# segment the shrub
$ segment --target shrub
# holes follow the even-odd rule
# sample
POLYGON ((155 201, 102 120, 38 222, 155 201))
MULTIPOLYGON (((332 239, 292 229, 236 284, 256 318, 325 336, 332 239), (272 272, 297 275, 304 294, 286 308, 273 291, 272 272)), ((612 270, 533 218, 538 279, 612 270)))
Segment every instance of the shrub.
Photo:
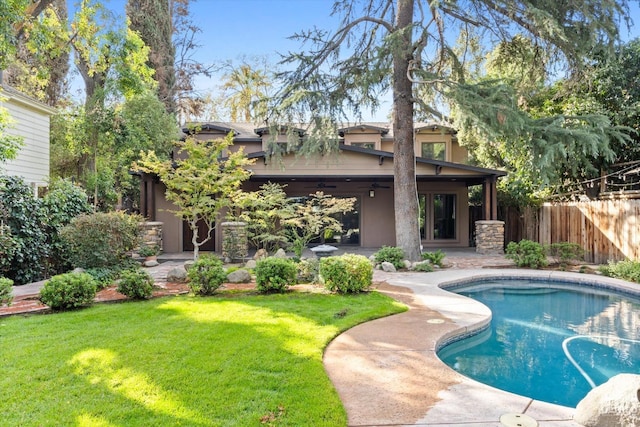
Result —
POLYGON ((0 306, 4 304, 10 305, 13 300, 12 290, 13 282, 11 279, 0 277, 0 306))
POLYGON ((373 268, 369 260, 362 255, 344 254, 345 255, 328 257, 320 259, 320 276, 325 285, 328 290, 335 291, 342 293, 356 293, 368 289, 371 285, 373 274, 373 268))
POLYGON ((88 201, 87 195, 85 191, 68 180, 57 180, 51 184, 48 191, 42 199, 42 210, 45 221, 45 230, 48 243, 51 249, 47 265, 47 274, 52 275, 62 273, 70 270, 73 266, 71 265, 69 248, 65 241, 60 237, 60 230, 71 222, 77 216, 90 213, 92 209, 88 201))
POLYGON ((398 247, 394 247, 384 246, 374 254, 374 258, 376 263, 389 262, 393 264, 396 269, 404 268, 404 251, 398 247))
POLYGON ((640 261, 625 260, 617 262, 610 261, 608 265, 600 266, 599 271, 603 274, 607 276, 621 279, 633 282, 640 283, 640 261))
POLYGON ((187 269, 187 274, 190 290, 197 295, 212 295, 222 284, 226 279, 227 274, 224 270, 222 262, 216 257, 206 254, 201 256, 187 269))
POLYGON ((15 243, 13 257, 7 262, 8 266, 5 270, 5 277, 11 278, 18 285, 33 282, 44 278, 44 267, 50 250, 45 231, 44 221, 40 199, 36 199, 33 195, 33 189, 20 178, 3 176, 0 179, 0 218, 10 230, 11 236, 15 243))
POLYGON ((424 262, 417 263, 414 265, 413 270, 419 272, 433 272, 434 270, 431 261, 422 261, 424 262))
POLYGON ((584 249, 579 245, 575 243, 563 242, 558 242, 545 246, 545 250, 546 254, 552 257, 562 266, 566 266, 571 261, 584 259, 584 249))
POLYGON ((149 299, 152 295, 154 284, 154 279, 146 272, 138 268, 139 269, 132 269, 123 271, 120 276, 120 280, 117 289, 117 291, 133 299, 149 299))
POLYGON ((129 252, 139 246, 141 238, 140 233, 140 224, 144 218, 138 215, 130 215, 123 212, 111 212, 107 213, 95 213, 88 215, 81 215, 73 219, 70 224, 61 229, 61 237, 70 247, 70 258, 74 266, 84 268, 111 267, 125 265, 130 259, 129 252))
POLYGON ((121 270, 118 268, 101 267, 99 268, 90 268, 85 270, 85 272, 93 277, 96 282, 98 289, 104 289, 115 281, 118 277, 121 270))
POLYGON ((301 260, 296 264, 297 270, 297 279, 299 283, 317 283, 319 279, 319 261, 316 257, 312 259, 307 259, 301 260))
POLYGON ((0 224, 0 275, 8 272, 11 266, 14 255, 18 248, 18 244, 11 234, 11 230, 8 226, 0 224))
POLYGON ((159 254, 159 249, 157 245, 155 244, 147 244, 140 246, 136 253, 142 257, 150 257, 155 256, 159 254))
POLYGON ((270 257, 257 262, 255 270, 257 290, 261 292, 269 292, 273 291, 282 292, 292 285, 296 283, 297 275, 297 269, 295 263, 289 259, 270 257))
POLYGON ((440 267, 444 266, 443 265, 443 259, 444 259, 446 255, 442 250, 438 249, 437 251, 433 252, 428 252, 422 253, 422 259, 424 260, 428 260, 432 265, 436 265, 440 267))
POLYGON ((96 283, 92 276, 86 273, 66 273, 57 275, 46 281, 40 292, 40 300, 45 304, 55 310, 69 309, 91 305, 96 295, 96 283))
POLYGON ((518 243, 514 242, 509 243, 506 250, 506 258, 513 260, 518 267, 522 267, 539 268, 547 265, 547 261, 544 249, 542 245, 536 242, 524 239, 518 243))

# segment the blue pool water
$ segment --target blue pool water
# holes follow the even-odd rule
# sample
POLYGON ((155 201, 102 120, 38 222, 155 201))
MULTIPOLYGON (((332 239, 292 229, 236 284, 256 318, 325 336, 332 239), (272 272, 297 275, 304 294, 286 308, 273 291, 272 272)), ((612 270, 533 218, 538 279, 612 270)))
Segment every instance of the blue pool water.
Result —
POLYGON ((477 283, 454 291, 479 301, 492 309, 492 321, 490 327, 473 336, 447 345, 438 352, 438 356, 449 366, 466 376, 495 387, 539 400, 574 407, 595 386, 599 385, 618 373, 640 373, 640 300, 585 287, 580 288, 563 283, 511 280, 497 280, 477 283))

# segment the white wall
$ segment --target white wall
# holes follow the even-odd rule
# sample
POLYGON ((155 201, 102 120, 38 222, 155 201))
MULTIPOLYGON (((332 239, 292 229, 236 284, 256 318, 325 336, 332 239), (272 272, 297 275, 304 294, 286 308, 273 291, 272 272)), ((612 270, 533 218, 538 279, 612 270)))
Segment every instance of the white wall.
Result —
POLYGON ((50 148, 50 115, 54 113, 54 110, 45 105, 32 100, 12 90, 3 90, 0 94, 5 98, 0 105, 8 110, 13 122, 7 130, 8 134, 22 137, 23 144, 16 159, 8 161, 0 165, 0 170, 2 174, 21 177, 35 188, 39 186, 46 186, 49 180, 50 148))

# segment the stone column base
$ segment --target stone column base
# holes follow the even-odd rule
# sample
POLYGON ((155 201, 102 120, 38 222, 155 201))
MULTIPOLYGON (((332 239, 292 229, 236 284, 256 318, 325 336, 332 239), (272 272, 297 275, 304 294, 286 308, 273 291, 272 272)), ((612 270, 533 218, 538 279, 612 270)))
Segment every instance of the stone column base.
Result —
POLYGON ((475 222, 476 230, 476 252, 482 254, 492 254, 496 255, 500 254, 504 254, 504 221, 492 220, 481 220, 475 222))

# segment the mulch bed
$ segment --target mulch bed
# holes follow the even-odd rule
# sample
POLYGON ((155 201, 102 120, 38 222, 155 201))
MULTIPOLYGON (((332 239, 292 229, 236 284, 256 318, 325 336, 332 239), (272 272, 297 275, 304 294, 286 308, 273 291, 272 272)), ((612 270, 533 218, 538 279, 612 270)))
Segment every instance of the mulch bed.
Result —
MULTIPOLYGON (((15 298, 10 306, 4 305, 0 306, 0 317, 19 314, 48 313, 52 310, 40 301, 38 295, 30 295, 22 297, 15 298)), ((164 283, 158 284, 153 293, 153 297, 159 297, 175 295, 186 294, 190 291, 188 285, 184 283, 164 283)), ((127 297, 116 290, 117 286, 113 285, 99 291, 96 295, 95 302, 99 303, 110 302, 119 302, 127 300, 127 297)), ((232 284, 228 283, 221 286, 220 290, 250 290, 255 289, 255 283, 232 284)))

